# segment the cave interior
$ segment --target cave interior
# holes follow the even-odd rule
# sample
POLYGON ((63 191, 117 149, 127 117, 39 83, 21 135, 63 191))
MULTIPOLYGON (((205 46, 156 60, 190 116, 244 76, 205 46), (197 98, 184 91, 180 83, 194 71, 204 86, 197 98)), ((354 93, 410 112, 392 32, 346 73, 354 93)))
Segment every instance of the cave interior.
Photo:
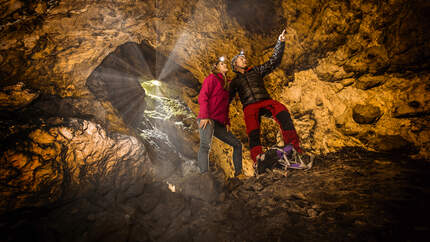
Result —
MULTIPOLYGON (((177 1, 169 0, 132 1, 0 0, 0 80, 0 188, 0 223, 1 241, 370 241, 422 241, 430 235, 429 211, 430 197, 430 32, 430 3, 424 0, 341 1, 327 0, 310 1, 208 0, 177 1), (233 149, 217 138, 212 139, 209 172, 201 174, 196 162, 200 139, 197 118, 199 108, 198 97, 205 77, 209 75, 212 61, 223 54, 229 65, 228 80, 236 77, 228 62, 243 49, 252 67, 270 59, 278 36, 285 29, 285 53, 279 66, 264 78, 264 85, 271 97, 287 106, 305 152, 315 157, 313 168, 306 170, 268 169, 262 174, 254 174, 242 103, 235 96, 229 107, 230 130, 243 144, 243 178, 234 177, 233 149)), ((282 142, 278 125, 272 117, 261 117, 261 143, 267 148, 282 142)))

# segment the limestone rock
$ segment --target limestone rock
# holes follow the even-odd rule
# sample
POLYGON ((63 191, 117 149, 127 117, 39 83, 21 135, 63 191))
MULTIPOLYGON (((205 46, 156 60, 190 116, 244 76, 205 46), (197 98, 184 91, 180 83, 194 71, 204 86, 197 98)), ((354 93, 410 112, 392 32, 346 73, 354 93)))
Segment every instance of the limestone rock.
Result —
MULTIPOLYGON (((265 84, 273 98, 285 104, 291 113, 304 147, 312 152, 325 153, 338 151, 347 146, 358 146, 371 150, 383 144, 368 145, 366 137, 390 135, 401 138, 417 147, 416 156, 429 159, 428 88, 430 57, 428 1, 334 1, 235 1, 189 1, 153 0, 146 1, 8 1, 0 2, 0 76, 2 89, 22 81, 28 92, 22 99, 15 95, 0 96, 9 103, 1 107, 5 112, 0 115, 1 133, 11 138, 10 144, 34 144, 28 136, 12 136, 23 130, 42 130, 44 120, 50 117, 68 117, 102 125, 108 134, 119 132, 127 136, 132 135, 132 125, 145 107, 143 90, 137 88, 136 77, 157 78, 166 83, 174 79, 198 93, 199 84, 210 72, 209 60, 221 55, 231 58, 244 48, 250 65, 258 65, 268 60, 279 33, 286 27, 286 50, 281 64, 274 72, 266 77, 265 84), (359 125, 353 119, 353 106, 364 103, 378 107, 382 116, 372 125, 359 125), (103 62, 110 62, 104 75, 111 75, 92 83, 103 62), (113 80, 119 80, 132 90, 126 95, 112 95, 124 87, 113 80), (133 48, 143 46, 151 51, 133 48), (154 52, 158 53, 165 58, 160 60, 154 52), (116 59, 109 54, 120 53, 116 59), (142 55, 148 65, 143 67, 142 55)), ((148 152, 152 154, 160 153, 159 158, 169 159, 168 163, 158 162, 159 167, 165 167, 163 178, 173 174, 182 162, 177 152, 162 152, 171 148, 160 134, 155 132, 147 136, 148 152)), ((232 131, 244 144, 244 170, 248 175, 252 172, 241 103, 233 100, 231 108, 232 131)), ((215 141, 210 160, 218 162, 228 174, 232 174, 231 149, 219 141, 215 141)), ((191 93, 188 98, 182 93, 175 98, 186 104, 194 113, 198 112, 197 93, 191 93)), ((170 126, 172 130, 185 127, 195 134, 192 118, 176 115, 177 121, 183 122, 184 126, 170 126)), ((277 125, 264 125, 265 143, 273 144, 277 125)), ((175 130, 171 136, 183 138, 189 134, 175 130)), ((187 149, 185 145, 180 149, 190 155, 194 149, 187 149)), ((58 151, 46 152, 42 157, 47 158, 58 151)), ((37 163, 39 155, 28 159, 37 163)), ((186 142, 197 141, 192 137, 186 142)), ((235 74, 229 71, 229 79, 235 74)), ((145 130, 152 131, 149 124, 145 130)))
POLYGON ((399 135, 379 135, 376 139, 373 145, 376 150, 384 152, 397 152, 402 155, 407 155, 415 152, 415 147, 409 142, 399 135))
POLYGON ((169 141, 173 146, 175 150, 181 154, 181 155, 190 159, 196 159, 197 155, 199 140, 199 135, 196 120, 196 116, 185 103, 177 99, 183 92, 180 90, 188 88, 178 83, 161 83, 154 87, 150 80, 149 82, 143 82, 142 85, 148 94, 144 101, 147 103, 147 110, 143 113, 153 128, 165 133, 169 141))
POLYGON ((427 94, 430 92, 430 85, 426 82, 430 79, 426 78, 423 83, 416 84, 412 87, 406 88, 400 93, 393 106, 391 111, 393 117, 398 118, 403 118, 424 117, 428 116, 430 111, 430 95, 427 94))
POLYGON ((357 80, 357 81, 355 85, 356 88, 365 90, 381 85, 386 81, 386 77, 384 76, 372 76, 366 75, 361 77, 357 80))
MULTIPOLYGON (((6 0, 0 2, 0 159, 0 213, 11 212, 30 207, 45 207, 70 197, 73 204, 48 215, 49 222, 64 217, 64 229, 51 229, 55 224, 36 224, 19 220, 10 227, 17 233, 28 224, 33 231, 54 231, 51 238, 33 238, 43 241, 58 241, 58 234, 73 241, 121 240, 200 241, 210 237, 216 240, 315 240, 315 233, 300 233, 291 238, 288 229, 278 236, 280 224, 297 232, 309 227, 309 217, 334 224, 332 216, 337 210, 350 210, 349 198, 355 200, 356 190, 341 198, 337 189, 321 193, 300 193, 290 178, 285 185, 277 175, 250 179, 251 188, 224 194, 225 207, 212 213, 206 203, 215 201, 218 191, 215 180, 193 177, 195 172, 193 159, 198 143, 198 134, 192 112, 198 113, 198 91, 203 80, 210 72, 210 60, 223 54, 229 59, 244 49, 251 67, 268 61, 278 35, 286 28, 286 50, 280 66, 263 80, 270 95, 288 108, 303 146, 308 153, 324 154, 341 151, 349 155, 347 147, 351 146, 389 154, 406 154, 416 158, 430 159, 429 82, 430 33, 429 0, 368 1, 364 0, 342 1, 330 0, 324 1, 196 0, 186 1, 164 0, 132 1, 6 0), (141 81, 157 80, 170 87, 163 92, 168 102, 148 101, 149 92, 142 90, 141 81), (169 191, 166 184, 183 175, 190 175, 184 194, 169 191), (267 238, 252 221, 259 216, 273 219, 268 231, 273 237, 267 238), (372 112, 357 112, 356 104, 378 107, 372 112), (230 231, 255 229, 254 233, 237 236, 230 231), (90 204, 92 215, 82 212, 80 202, 90 204), (309 209, 312 196, 323 207, 309 209), (222 221, 219 231, 213 230, 216 220, 222 221), (206 224, 204 231, 195 229, 201 224, 206 224), (287 223, 279 214, 291 218, 287 223), (240 202, 231 204, 231 196, 240 202), (341 207, 330 201, 341 201, 341 207), (227 216, 227 223, 218 217, 227 216), (279 182, 275 189, 269 184, 279 182), (98 196, 88 196, 95 190, 98 196), (105 231, 102 236, 93 231, 105 231), (290 200, 280 204, 279 199, 290 200)), ((355 167, 355 159, 340 166, 333 160, 315 187, 323 187, 327 180, 324 174, 341 169, 349 178, 367 179, 362 190, 371 192, 384 187, 374 187, 374 176, 382 169, 373 160, 357 168, 375 165, 370 177, 355 167)), ((253 174, 241 103, 234 99, 230 111, 233 133, 244 143, 243 166, 246 175, 253 174)), ((233 174, 232 149, 215 138, 209 160, 219 165, 228 178, 233 174)), ((269 118, 262 121, 262 141, 267 147, 277 142, 278 126, 269 118)), ((294 173, 304 185, 309 177, 307 173, 294 173)), ((363 194, 361 204, 369 204, 369 194, 363 194)), ((352 217, 340 222, 350 225, 356 218, 352 217)), ((350 232, 340 231, 339 236, 343 238, 350 232)), ((409 180, 406 173, 398 181, 409 180)), ((335 179, 333 185, 346 183, 335 179)), ((328 230, 344 226, 326 226, 328 230)), ((371 214, 380 205, 371 207, 371 214)))
POLYGON ((14 85, 3 87, 0 91, 0 109, 3 110, 11 111, 19 109, 29 104, 39 96, 39 93, 26 88, 24 82, 19 82, 14 85))
POLYGON ((340 80, 349 78, 353 76, 353 73, 346 73, 342 66, 339 66, 335 64, 329 63, 321 63, 315 68, 315 72, 321 80, 331 82, 335 82, 340 80))
POLYGON ((207 202, 211 202, 215 201, 218 197, 220 193, 220 185, 213 176, 208 172, 207 173, 188 176, 185 180, 178 185, 178 187, 182 193, 188 196, 195 198, 200 199, 207 202))
POLYGON ((0 157, 1 164, 2 196, 0 213, 10 209, 16 209, 30 206, 35 207, 44 206, 66 198, 73 198, 92 189, 121 189, 129 186, 149 172, 150 161, 145 147, 134 137, 118 134, 112 134, 108 135, 102 127, 94 123, 82 120, 73 119, 69 120, 54 120, 44 123, 42 127, 34 126, 30 128, 22 126, 20 130, 9 136, 2 138, 2 149, 6 151, 0 157), (17 136, 26 137, 20 141, 14 141, 17 136))
POLYGON ((430 111, 429 106, 428 104, 424 105, 417 101, 412 101, 406 104, 400 104, 396 106, 393 112, 393 116, 396 118, 417 117, 426 116, 430 115, 430 111))
POLYGON ((375 106, 369 105, 364 105, 358 104, 353 107, 353 117, 354 121, 360 124, 370 124, 376 122, 379 117, 381 116, 381 112, 379 108, 375 106))

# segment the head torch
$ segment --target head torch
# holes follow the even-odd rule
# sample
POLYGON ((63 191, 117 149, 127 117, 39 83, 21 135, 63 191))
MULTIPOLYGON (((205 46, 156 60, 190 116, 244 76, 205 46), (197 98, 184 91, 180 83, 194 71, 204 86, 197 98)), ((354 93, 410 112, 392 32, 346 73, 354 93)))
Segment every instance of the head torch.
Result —
POLYGON ((242 56, 245 57, 244 53, 246 53, 242 50, 241 49, 240 53, 233 57, 231 62, 231 66, 234 71, 235 69, 235 63, 238 57, 242 56))

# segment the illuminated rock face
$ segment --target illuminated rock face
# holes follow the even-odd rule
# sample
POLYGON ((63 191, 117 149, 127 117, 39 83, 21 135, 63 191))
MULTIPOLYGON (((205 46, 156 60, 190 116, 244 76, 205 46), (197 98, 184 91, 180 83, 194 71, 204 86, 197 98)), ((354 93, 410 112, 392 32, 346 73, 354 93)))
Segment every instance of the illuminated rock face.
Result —
POLYGON ((21 125, 15 125, 12 133, 2 139, 3 152, 0 159, 2 165, 0 170, 2 198, 0 208, 0 213, 13 209, 27 207, 38 207, 64 199, 69 199, 81 194, 97 189, 108 190, 128 187, 146 176, 151 166, 147 151, 137 138, 121 134, 108 134, 101 126, 86 120, 72 119, 68 120, 56 119, 50 119, 46 122, 21 125))
MULTIPOLYGON (((157 67, 157 76, 168 83, 168 76, 177 71, 177 64, 191 73, 200 83, 209 73, 209 61, 219 55, 225 55, 230 59, 243 48, 252 66, 266 61, 281 30, 287 26, 286 50, 280 67, 266 78, 265 84, 273 98, 285 104, 291 113, 304 148, 317 154, 337 151, 347 146, 356 146, 383 152, 391 152, 399 149, 417 158, 430 158, 430 134, 428 116, 430 112, 429 61, 429 1, 273 1, 262 6, 262 1, 190 1, 158 0, 153 1, 36 1, 29 3, 22 1, 6 1, 1 4, 0 67, 1 133, 9 145, 2 145, 2 169, 15 166, 29 174, 37 168, 59 163, 58 167, 75 167, 65 162, 62 151, 78 149, 59 136, 45 135, 44 123, 51 129, 50 118, 81 120, 72 129, 66 120, 64 126, 76 134, 72 140, 84 136, 87 147, 110 155, 107 159, 124 159, 105 148, 120 146, 122 140, 106 134, 106 144, 93 137, 81 134, 86 122, 97 129, 97 133, 122 134, 130 139, 125 146, 142 155, 146 152, 143 145, 132 142, 137 136, 130 126, 134 118, 124 118, 121 109, 109 96, 100 94, 108 89, 97 89, 101 85, 93 85, 91 75, 109 55, 127 42, 150 47, 167 57, 162 66, 157 67), (46 138, 39 146, 38 136, 46 138), (22 155, 28 150, 36 156, 22 155), (29 165, 21 166, 26 159, 29 165), (364 107, 359 113, 356 107, 364 107)), ((244 143, 244 169, 246 174, 252 174, 241 104, 234 100, 231 108, 232 130, 244 143)), ((48 183, 55 190, 63 181, 65 174, 70 174, 70 181, 76 183, 82 178, 72 171, 54 172, 53 168, 45 168, 35 174, 40 184, 48 183)), ((228 176, 232 174, 231 149, 215 139, 210 159, 218 162, 228 176)), ((21 184, 26 195, 43 190, 41 185, 30 185, 33 178, 5 172, 2 178, 21 184)), ((183 83, 181 98, 194 113, 198 112, 197 91, 194 84, 187 86, 183 83)), ((274 143, 278 127, 273 122, 264 120, 262 130, 266 135, 264 143, 270 145, 274 143)), ((7 195, 18 200, 4 205, 11 207, 28 206, 33 195, 17 196, 15 191, 8 191, 7 195)), ((141 103, 132 110, 144 111, 143 90, 135 91, 141 103)), ((59 133, 62 123, 51 132, 59 133)), ((92 164, 99 164, 101 153, 92 164)), ((147 65, 158 66, 156 61, 147 65)), ((194 149, 187 149, 190 156, 194 149)), ((140 155, 131 155, 137 160, 140 155)))
MULTIPOLYGON (((334 1, 315 2, 307 1, 298 3, 283 2, 282 6, 287 28, 287 37, 285 54, 280 67, 267 77, 265 83, 274 98, 285 104, 292 114, 297 130, 305 148, 316 153, 325 153, 335 151, 347 146, 358 146, 382 152, 391 152, 397 148, 385 144, 383 137, 402 137, 387 143, 397 143, 402 147, 411 147, 403 151, 418 157, 429 157, 429 145, 428 114, 430 101, 428 93, 428 57, 429 35, 425 29, 428 25, 428 19, 422 11, 430 6, 422 1, 411 4, 402 1, 377 4, 361 1, 344 2, 334 1)), ((255 47, 250 54, 253 58, 259 50, 264 57, 252 59, 253 64, 262 63, 270 54, 269 43, 273 43, 274 37, 272 41, 259 48, 261 42, 253 41, 255 47)), ((242 113, 239 107, 235 118, 233 124, 241 119, 242 113)), ((277 126, 268 123, 269 135, 277 126)), ((243 127, 232 128, 239 132, 243 127)))

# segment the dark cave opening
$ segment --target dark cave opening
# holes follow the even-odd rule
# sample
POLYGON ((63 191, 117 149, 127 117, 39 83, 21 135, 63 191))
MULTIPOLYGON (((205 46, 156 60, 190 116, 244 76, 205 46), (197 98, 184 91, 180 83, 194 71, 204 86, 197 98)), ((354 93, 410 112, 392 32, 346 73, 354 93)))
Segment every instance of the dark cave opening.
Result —
POLYGON ((173 88, 173 86, 186 87, 197 90, 200 84, 196 78, 187 70, 173 62, 150 46, 143 42, 139 44, 131 41, 120 46, 114 51, 106 57, 87 79, 87 85, 97 99, 110 102, 119 113, 125 122, 132 127, 136 127, 140 126, 143 119, 143 113, 146 107, 145 98, 146 94, 144 89, 141 84, 146 81, 157 80, 173 88), (169 65, 170 70, 167 75, 160 76, 166 65, 169 65))
MULTIPOLYGON (((136 131, 136 135, 145 144, 158 176, 164 179, 173 176, 180 176, 188 170, 194 168, 193 161, 196 156, 197 131, 195 121, 195 116, 186 104, 184 90, 197 95, 200 84, 193 74, 145 43, 128 42, 118 47, 103 60, 100 65, 96 67, 87 80, 86 85, 99 101, 110 103, 125 123, 136 131)), ((101 122, 109 126, 109 120, 105 119, 101 122)))

